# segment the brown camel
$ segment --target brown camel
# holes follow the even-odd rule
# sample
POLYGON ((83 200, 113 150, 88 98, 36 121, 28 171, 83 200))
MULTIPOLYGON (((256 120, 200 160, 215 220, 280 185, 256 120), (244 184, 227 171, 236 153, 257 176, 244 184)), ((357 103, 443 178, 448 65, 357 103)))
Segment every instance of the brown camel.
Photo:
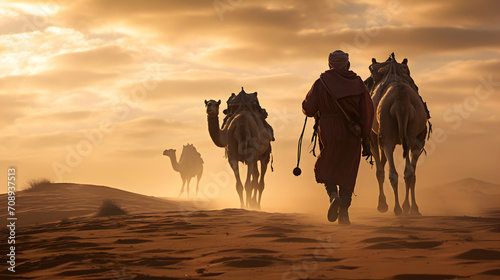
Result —
POLYGON ((175 149, 168 149, 163 152, 163 155, 168 156, 170 159, 174 170, 180 173, 182 180, 182 187, 180 192, 179 197, 183 194, 185 184, 187 187, 187 196, 189 199, 189 186, 190 182, 193 177, 197 176, 196 195, 197 195, 199 188, 199 182, 201 178, 203 171, 203 161, 200 155, 192 144, 188 144, 183 146, 183 150, 180 157, 179 162, 177 162, 175 149))
MULTIPOLYGON (((272 133, 266 126, 265 120, 260 111, 256 110, 251 105, 256 104, 243 101, 235 106, 235 111, 227 118, 221 130, 219 123, 219 107, 222 101, 209 100, 205 102, 207 114, 209 132, 212 139, 216 146, 225 148, 229 163, 234 172, 236 179, 236 189, 240 199, 241 208, 245 208, 243 193, 243 188, 246 192, 246 208, 250 207, 260 209, 261 198, 264 188, 264 178, 270 158, 272 133), (241 181, 239 171, 239 162, 246 164, 248 168, 244 189, 241 181), (257 164, 260 160, 261 169, 260 180, 257 164)), ((256 99, 257 93, 247 94, 243 90, 236 96, 238 100, 249 100, 256 99)))
POLYGON ((383 189, 385 163, 389 162, 389 179, 393 189, 395 197, 394 213, 398 215, 405 214, 420 215, 415 196, 416 168, 418 158, 424 150, 424 146, 427 133, 427 115, 426 107, 418 93, 418 89, 411 78, 406 58, 398 64, 393 53, 386 62, 378 63, 373 57, 372 64, 369 68, 371 73, 369 89, 374 103, 375 113, 371 136, 372 150, 376 164, 376 174, 379 186, 379 195, 378 210, 385 213, 388 209, 383 189), (402 145, 405 162, 404 176, 406 188, 406 194, 402 210, 399 203, 398 190, 398 177, 393 156, 393 152, 397 144, 402 145), (411 190, 411 208, 408 196, 411 190))

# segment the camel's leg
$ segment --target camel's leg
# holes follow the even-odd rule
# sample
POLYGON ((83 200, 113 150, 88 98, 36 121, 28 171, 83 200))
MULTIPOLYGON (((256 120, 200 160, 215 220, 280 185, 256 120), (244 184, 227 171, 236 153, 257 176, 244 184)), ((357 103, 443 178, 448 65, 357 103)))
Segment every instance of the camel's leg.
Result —
POLYGON ((182 178, 182 183, 183 181, 182 186, 179 196, 177 197, 180 198, 184 191, 185 183, 186 183, 186 179, 184 178, 182 178))
POLYGON ((187 180, 186 188, 187 194, 187 198, 189 198, 189 190, 190 192, 189 185, 192 178, 190 176, 187 180))
POLYGON ((380 161, 381 167, 381 172, 377 174, 377 178, 382 178, 381 183, 379 183, 379 192, 381 192, 383 196, 382 203, 381 203, 379 198, 379 211, 383 213, 384 213, 388 211, 388 207, 384 193, 383 189, 385 178, 384 180, 385 174, 385 166, 387 162, 387 159, 383 150, 379 150, 381 151, 381 157, 380 161))
POLYGON ((411 204, 410 215, 416 215, 420 216, 421 214, 419 211, 418 204, 417 206, 415 195, 416 175, 416 167, 418 159, 421 154, 420 150, 416 151, 412 151, 412 157, 411 164, 413 168, 413 174, 411 178, 410 184, 411 196, 412 200, 411 204))
POLYGON ((393 154, 395 145, 391 143, 384 143, 384 152, 386 157, 389 164, 389 179, 394 192, 395 200, 394 212, 397 216, 401 215, 402 211, 402 210, 400 206, 398 194, 398 174, 395 166, 393 154))
POLYGON ((240 206, 241 208, 245 208, 244 202, 243 199, 243 184, 242 184, 239 172, 238 161, 232 160, 230 160, 229 163, 235 175, 236 181, 236 189, 240 199, 240 206))
POLYGON ((197 180, 196 191, 195 196, 196 198, 199 190, 199 182, 201 178, 201 175, 197 175, 197 180))
POLYGON ((257 163, 256 161, 253 170, 252 179, 252 183, 253 189, 251 198, 252 208, 255 208, 260 210, 257 200, 258 194, 258 187, 259 174, 260 176, 259 171, 257 167, 257 163))
POLYGON ((251 204, 251 195, 253 191, 254 187, 253 188, 253 183, 251 179, 252 175, 253 175, 256 164, 251 162, 247 164, 248 168, 246 182, 245 181, 246 200, 246 204, 247 208, 250 208, 251 204))
POLYGON ((379 145, 378 136, 372 132, 371 137, 371 149, 373 156, 375 160, 376 170, 376 176, 378 181, 379 189, 379 195, 378 208, 377 206, 378 211, 384 213, 388 211, 388 207, 385 196, 383 188, 384 180, 385 175, 384 168, 386 161, 386 159, 383 153, 380 153, 380 149, 379 145))
MULTIPOLYGON (((415 171, 410 161, 410 156, 408 156, 405 160, 405 168, 404 173, 405 185, 406 189, 405 198, 402 206, 403 212, 404 215, 408 215, 410 211, 409 195, 412 182, 414 178, 414 171, 415 171)), ((413 153, 412 151, 412 155, 413 157, 413 153)))
POLYGON ((267 164, 268 166, 269 159, 264 159, 266 160, 261 160, 261 171, 260 180, 258 184, 258 188, 259 194, 257 202, 258 203, 258 207, 260 210, 261 204, 261 199, 263 191, 265 186, 264 179, 267 169, 267 164))
POLYGON ((426 133, 421 133, 421 134, 417 136, 416 143, 412 149, 411 152, 411 165, 413 169, 413 173, 411 178, 409 178, 412 202, 411 203, 410 215, 416 215, 420 216, 421 214, 419 211, 418 205, 417 205, 415 196, 416 174, 416 170, 417 162, 422 152, 425 143, 425 139, 426 133))

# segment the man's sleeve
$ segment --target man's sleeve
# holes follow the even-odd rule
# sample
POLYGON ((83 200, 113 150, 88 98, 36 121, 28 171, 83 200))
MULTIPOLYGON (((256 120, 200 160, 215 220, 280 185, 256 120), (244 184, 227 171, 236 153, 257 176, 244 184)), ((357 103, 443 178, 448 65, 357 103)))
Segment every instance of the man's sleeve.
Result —
POLYGON ((362 138, 368 138, 370 135, 371 130, 373 122, 374 114, 374 109, 372 100, 367 90, 365 93, 363 94, 363 98, 361 98, 360 107, 361 110, 360 115, 360 120, 362 128, 362 138))
POLYGON ((302 107, 303 113, 309 117, 313 117, 318 111, 319 110, 318 103, 318 79, 313 85, 302 103, 302 107))

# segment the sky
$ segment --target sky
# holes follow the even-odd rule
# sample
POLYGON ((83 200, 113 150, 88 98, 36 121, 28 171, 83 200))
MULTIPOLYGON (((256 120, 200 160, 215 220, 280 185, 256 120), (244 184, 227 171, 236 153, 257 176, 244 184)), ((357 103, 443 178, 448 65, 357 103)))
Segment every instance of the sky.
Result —
MULTIPOLYGON (((351 68, 365 80, 372 57, 384 61, 393 51, 399 61, 406 57, 413 78, 429 108, 434 131, 417 168, 417 190, 471 177, 500 185, 500 115, 500 22, 497 12, 500 8, 500 2, 492 0, 464 1, 358 0, 354 1, 298 0, 259 1, 237 0, 195 1, 148 0, 140 1, 80 0, 8 1, 0 3, 0 155, 1 179, 6 180, 7 168, 16 166, 18 186, 23 189, 31 179, 44 178, 57 182, 69 182, 105 185, 152 196, 177 197, 182 181, 162 152, 170 148, 176 149, 178 157, 187 142, 195 145, 205 161, 199 196, 222 201, 229 207, 239 207, 234 178, 221 148, 215 146, 209 136, 204 103, 205 99, 226 100, 231 93, 238 93, 242 86, 248 92, 258 92, 259 102, 269 113, 268 122, 274 127, 276 140, 273 144, 273 172, 268 172, 262 206, 270 210, 280 202, 292 207, 305 201, 310 204, 319 199, 327 199, 321 186, 315 183, 313 172, 315 158, 308 152, 312 123, 311 119, 306 130, 301 163, 302 175, 295 178, 291 172, 296 163, 297 142, 303 123, 301 103, 312 84, 327 67, 328 54, 340 48, 350 54, 351 68)), ((355 193, 369 205, 376 204, 375 169, 362 160, 355 193)), ((403 170, 399 147, 398 169, 401 178, 403 170)), ((195 187, 191 182, 191 196, 195 187)), ((386 179, 386 192, 390 190, 386 179)))

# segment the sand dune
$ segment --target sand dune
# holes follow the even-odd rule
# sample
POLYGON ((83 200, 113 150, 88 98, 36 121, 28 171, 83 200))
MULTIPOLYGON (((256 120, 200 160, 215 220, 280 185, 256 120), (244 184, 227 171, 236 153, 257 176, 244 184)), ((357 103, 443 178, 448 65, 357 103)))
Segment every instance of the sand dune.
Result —
MULTIPOLYGON (((87 216, 49 223, 26 226, 17 229, 18 242, 15 279, 462 279, 492 279, 500 276, 500 208, 478 217, 450 216, 397 217, 359 209, 352 213, 353 226, 344 227, 329 223, 322 219, 300 214, 270 213, 237 209, 205 210, 194 209, 182 204, 134 194, 104 187, 67 184, 56 185, 51 195, 20 195, 20 201, 29 201, 26 218, 35 216, 36 209, 41 209, 45 218, 52 211, 88 211, 87 216), (96 194, 110 195, 129 211, 129 215, 94 218, 90 214, 96 212, 102 198, 96 194), (92 198, 85 198, 89 206, 76 198, 68 199, 64 196, 71 187, 83 201, 83 192, 95 193, 92 198)), ((4 270, 1 275, 8 276, 14 275, 4 270)))
POLYGON ((458 181, 429 188, 425 188, 417 190, 417 199, 422 209, 429 214, 450 215, 479 215, 492 209, 500 206, 500 185, 494 184, 471 178, 467 178, 458 181))
MULTIPOLYGON (((27 192, 29 191, 21 191, 17 193, 16 198, 18 206, 16 212, 19 226, 58 221, 74 217, 94 215, 102 203, 104 199, 111 199, 115 201, 130 213, 135 213, 154 212, 178 209, 177 203, 154 197, 142 195, 104 186, 87 185, 66 183, 55 183, 45 186, 44 191, 27 192)), ((7 201, 7 194, 0 194, 0 201, 7 201)), ((4 221, 7 215, 6 211, 0 214, 0 220, 4 221)))

